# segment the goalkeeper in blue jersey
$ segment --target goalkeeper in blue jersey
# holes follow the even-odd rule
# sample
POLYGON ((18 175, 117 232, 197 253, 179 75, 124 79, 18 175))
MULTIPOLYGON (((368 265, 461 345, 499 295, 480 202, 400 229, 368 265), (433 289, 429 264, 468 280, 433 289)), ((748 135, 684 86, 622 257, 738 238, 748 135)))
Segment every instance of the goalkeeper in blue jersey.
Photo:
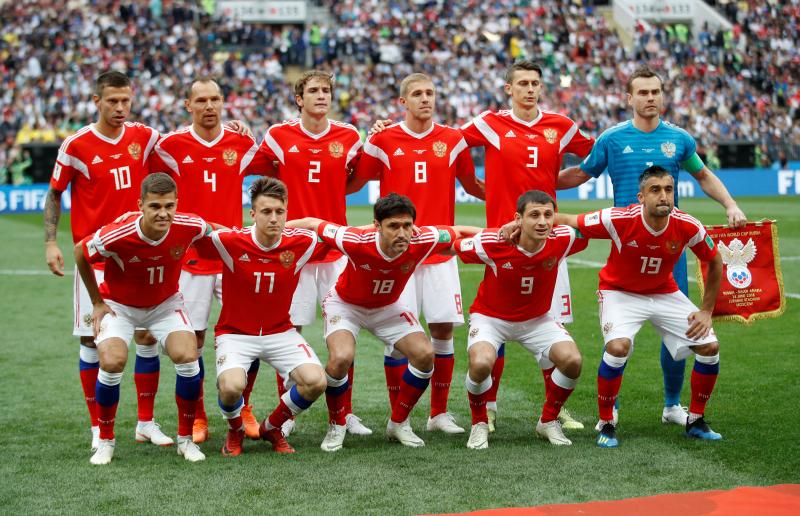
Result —
MULTIPOLYGON (((643 170, 654 165, 662 167, 670 172, 677 185, 679 172, 682 168, 691 173, 704 192, 725 208, 729 225, 737 227, 746 224, 746 217, 717 176, 706 167, 696 152, 696 141, 684 130, 660 118, 664 106, 663 83, 657 73, 647 66, 636 69, 626 83, 628 105, 634 109, 633 118, 604 131, 597 140, 590 154, 580 165, 562 170, 559 175, 558 189, 573 188, 607 171, 614 189, 614 205, 619 207, 637 203, 638 179, 643 170)), ((664 379, 664 408, 662 414, 662 423, 686 424, 687 414, 680 404, 680 395, 684 378, 685 360, 675 361, 662 343, 661 362, 664 379)), ((688 281, 685 252, 672 271, 681 291, 688 295, 688 281)), ((678 206, 678 188, 675 192, 675 206, 678 206)))

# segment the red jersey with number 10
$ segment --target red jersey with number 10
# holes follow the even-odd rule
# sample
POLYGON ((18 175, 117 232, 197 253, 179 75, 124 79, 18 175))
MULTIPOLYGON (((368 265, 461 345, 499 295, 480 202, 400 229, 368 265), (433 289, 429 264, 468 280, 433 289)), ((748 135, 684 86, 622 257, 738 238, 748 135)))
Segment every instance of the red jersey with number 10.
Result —
POLYGON ((579 231, 588 238, 612 239, 611 252, 606 264, 599 273, 601 290, 618 290, 640 294, 672 293, 679 290, 672 273, 675 264, 687 246, 695 253, 700 260, 707 261, 713 259, 716 253, 716 248, 700 222, 690 215, 677 209, 670 213, 666 228, 656 232, 645 222, 641 203, 622 208, 607 208, 600 211, 578 215, 579 231))

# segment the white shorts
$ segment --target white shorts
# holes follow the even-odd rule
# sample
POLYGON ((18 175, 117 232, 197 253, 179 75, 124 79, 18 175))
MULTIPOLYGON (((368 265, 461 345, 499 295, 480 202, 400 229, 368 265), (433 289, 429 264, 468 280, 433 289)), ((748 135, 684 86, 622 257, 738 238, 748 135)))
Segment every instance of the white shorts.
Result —
POLYGON ((221 303, 222 297, 222 274, 195 274, 182 270, 179 281, 179 290, 183 295, 186 308, 194 331, 206 331, 211 310, 212 298, 216 297, 221 303))
POLYGON ((340 330, 349 331, 356 339, 361 328, 365 328, 383 342, 385 346, 384 354, 388 356, 394 351, 394 345, 402 338, 412 333, 424 331, 414 312, 414 308, 404 303, 401 299, 389 305, 377 308, 367 308, 348 303, 341 299, 334 287, 323 301, 324 335, 325 339, 334 332, 340 330))
POLYGON ((559 342, 574 342, 573 338, 561 323, 555 321, 549 313, 536 318, 518 322, 504 320, 477 313, 472 313, 469 320, 468 349, 477 342, 487 342, 497 351, 502 344, 507 341, 516 341, 533 354, 539 363, 543 357, 549 359, 549 352, 552 345, 559 342))
POLYGON ((216 372, 218 378, 226 370, 237 368, 247 371, 254 360, 261 360, 267 362, 281 375, 287 388, 291 387, 290 373, 302 364, 313 364, 323 367, 314 351, 301 334, 293 328, 284 332, 275 334, 258 336, 226 334, 215 337, 216 372))
POLYGON ((110 338, 120 338, 129 345, 136 328, 147 328, 155 338, 163 351, 168 336, 173 332, 182 331, 193 332, 183 301, 181 293, 177 293, 158 305, 146 308, 139 308, 121 304, 107 299, 106 304, 115 312, 115 316, 108 314, 101 320, 100 331, 95 341, 99 344, 110 338))
MULTIPOLYGON (((92 317, 93 307, 87 290, 77 269, 77 266, 74 267, 73 304, 73 311, 74 315, 73 326, 73 335, 79 337, 93 337, 92 317)), ((93 269, 98 286, 102 283, 104 278, 104 271, 93 269)))
POLYGON ((457 326, 464 323, 462 298, 458 270, 458 262, 454 256, 446 262, 431 264, 422 264, 415 270, 401 295, 401 299, 405 304, 416 307, 416 315, 423 314, 427 323, 452 323, 457 326))
POLYGON ((646 321, 650 321, 662 337, 664 344, 675 360, 680 360, 692 354, 690 347, 716 342, 717 339, 713 329, 706 338, 694 341, 687 338, 685 334, 689 327, 688 314, 699 310, 681 291, 667 294, 642 295, 619 291, 599 290, 598 295, 601 327, 605 343, 618 338, 627 338, 633 343, 635 336, 646 321))
POLYGON ((312 324, 316 319, 317 304, 321 304, 326 295, 333 287, 347 264, 347 259, 344 255, 332 262, 323 262, 311 263, 304 266, 300 273, 300 278, 292 300, 290 311, 290 317, 294 326, 306 326, 312 324))
POLYGON ((571 290, 567 264, 567 259, 559 261, 558 270, 558 274, 553 294, 550 313, 554 320, 561 323, 573 323, 572 307, 571 290))

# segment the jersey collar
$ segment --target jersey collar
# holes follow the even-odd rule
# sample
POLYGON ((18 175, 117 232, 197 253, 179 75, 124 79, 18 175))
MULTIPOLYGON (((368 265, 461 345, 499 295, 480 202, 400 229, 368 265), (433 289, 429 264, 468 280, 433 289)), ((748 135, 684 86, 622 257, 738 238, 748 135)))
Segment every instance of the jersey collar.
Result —
POLYGON ((205 146, 205 147, 210 148, 214 146, 221 141, 224 135, 225 131, 224 126, 217 137, 213 141, 208 141, 199 136, 195 130, 193 126, 190 126, 190 133, 197 142, 205 146))
POLYGON ((162 243, 167 237, 171 229, 171 225, 167 232, 165 233, 163 237, 156 241, 151 239, 144 235, 142 231, 140 226, 143 215, 140 215, 135 222, 135 227, 138 235, 141 240, 150 245, 154 247, 162 243))
POLYGON ((513 108, 509 110, 510 115, 513 120, 518 123, 527 127, 532 127, 542 119, 543 115, 543 111, 540 106, 538 109, 538 113, 537 117, 532 120, 533 121, 528 122, 516 116, 513 111, 513 108))
POLYGON ((533 252, 530 252, 526 250, 521 246, 518 243, 516 246, 517 250, 524 255, 529 258, 533 257, 539 254, 545 249, 547 245, 547 241, 545 241, 544 245, 543 245, 537 250, 533 252))
POLYGON ((271 246, 267 247, 262 245, 257 239, 255 235, 256 229, 256 224, 254 223, 250 228, 250 233, 252 242, 261 250, 265 252, 271 251, 277 248, 281 244, 283 235, 271 246))
POLYGON ((113 145, 117 144, 121 141, 124 136, 126 128, 126 124, 123 124, 121 133, 116 139, 112 139, 105 136, 97 130, 94 123, 90 124, 90 128, 94 135, 103 141, 113 145))
POLYGON ((309 131, 303 126, 302 119, 300 119, 299 128, 300 126, 301 131, 311 138, 317 140, 327 135, 331 128, 330 120, 326 119, 327 125, 325 129, 319 133, 313 133, 309 131))
POLYGON ((401 129, 410 136, 411 136, 417 139, 422 139, 429 135, 434 129, 436 124, 434 122, 429 129, 421 133, 417 133, 413 131, 406 125, 404 121, 399 124, 401 129))

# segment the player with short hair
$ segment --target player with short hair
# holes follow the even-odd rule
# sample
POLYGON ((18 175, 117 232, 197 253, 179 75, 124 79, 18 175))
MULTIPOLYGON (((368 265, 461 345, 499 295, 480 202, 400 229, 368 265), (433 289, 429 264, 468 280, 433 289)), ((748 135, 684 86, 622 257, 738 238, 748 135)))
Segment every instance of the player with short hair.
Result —
POLYGON ((722 262, 713 242, 700 221, 674 207, 674 179, 671 172, 655 164, 640 174, 639 204, 576 215, 559 214, 557 220, 578 229, 587 238, 611 239, 612 243, 609 259, 599 274, 600 321, 605 343, 603 357, 598 370, 598 403, 600 415, 597 445, 608 448, 619 446, 613 410, 627 362, 633 350, 634 337, 645 322, 650 321, 662 337, 664 344, 674 359, 683 359, 692 354, 696 356, 691 378, 691 402, 685 427, 687 436, 710 440, 720 440, 722 435, 712 431, 704 420, 705 406, 712 393, 719 371, 719 344, 712 328, 712 316, 722 275, 722 262), (686 247, 690 248, 701 261, 710 263, 701 310, 697 308, 678 287, 671 272, 686 247))
MULTIPOLYGON (((405 107, 405 120, 367 138, 354 180, 348 187, 349 192, 358 191, 368 180, 379 179, 381 196, 394 192, 410 197, 417 210, 416 224, 421 225, 454 225, 455 181, 460 181, 466 192, 481 199, 485 198, 482 181, 476 179, 473 162, 466 142, 458 130, 434 122, 436 92, 431 78, 422 73, 413 73, 401 80, 399 103, 405 107)), ((428 326, 435 355, 434 375, 431 379, 430 413, 426 427, 428 431, 440 430, 446 433, 461 433, 465 430, 457 425, 452 414, 446 410, 454 366, 453 327, 463 324, 463 307, 457 262, 453 256, 434 254, 418 267, 402 295, 408 297, 407 303, 424 314, 428 326)), ((387 383, 391 404, 399 391, 407 360, 401 356, 386 356, 384 360, 387 383)))
MULTIPOLYGON (((175 180, 182 195, 182 209, 231 228, 243 226, 242 205, 242 188, 244 177, 249 174, 264 172, 270 164, 256 159, 258 146, 252 136, 237 131, 222 123, 222 112, 225 100, 221 89, 216 81, 209 77, 201 77, 193 81, 184 104, 192 119, 192 124, 164 136, 156 145, 150 170, 169 173, 175 180)), ((196 336, 201 375, 204 379, 203 346, 213 298, 222 299, 221 285, 223 266, 219 258, 206 258, 198 256, 196 249, 190 248, 180 276, 180 288, 196 336)), ((242 414, 248 438, 259 439, 258 424, 249 401, 260 361, 254 360, 248 372, 242 414)), ((203 383, 193 430, 193 438, 196 443, 204 442, 208 437, 208 423, 203 400, 203 383)))
POLYGON ((194 336, 178 288, 182 260, 188 248, 211 231, 205 221, 193 215, 177 212, 177 189, 174 181, 166 174, 156 173, 148 176, 141 182, 141 196, 138 202, 141 213, 125 215, 116 222, 104 226, 75 245, 76 264, 93 304, 92 323, 100 361, 96 390, 100 440, 97 450, 90 460, 91 464, 100 465, 111 463, 115 447, 114 424, 123 370, 127 361, 128 345, 137 327, 147 328, 176 365, 176 399, 178 410, 177 452, 191 462, 204 460, 205 456, 191 439, 192 424, 201 381, 194 336), (106 261, 104 281, 98 286, 91 264, 106 261))
POLYGON ((434 370, 434 355, 432 345, 414 313, 414 308, 400 297, 404 289, 418 265, 431 255, 450 247, 454 238, 474 233, 479 229, 462 226, 424 226, 414 235, 415 206, 407 197, 392 193, 379 199, 374 206, 374 229, 358 229, 312 218, 290 221, 287 225, 315 230, 326 244, 337 249, 346 256, 348 263, 336 284, 323 301, 326 343, 329 353, 326 369, 327 379, 326 399, 329 412, 329 429, 321 445, 322 450, 334 452, 342 448, 346 430, 344 393, 348 390, 348 371, 354 356, 357 336, 361 328, 366 328, 385 344, 385 356, 396 349, 409 359, 399 391, 391 409, 391 417, 387 426, 387 437, 410 447, 424 447, 424 441, 414 434, 408 421, 408 415, 427 387, 434 370))
MULTIPOLYGON (((564 154, 571 153, 583 157, 590 153, 594 140, 580 131, 578 124, 566 116, 539 108, 539 99, 543 90, 542 67, 534 62, 525 60, 516 62, 506 70, 504 91, 511 97, 511 110, 485 111, 460 129, 470 147, 481 146, 485 148, 486 211, 487 227, 499 227, 514 217, 517 197, 530 189, 542 190, 556 200, 556 183, 564 154)), ((567 323, 572 321, 571 295, 566 261, 560 261, 558 281, 553 296, 551 312, 556 321, 567 323)), ((489 409, 489 429, 493 432, 496 415, 496 399, 504 364, 504 346, 501 346, 492 374, 493 384, 487 397, 489 409)), ((566 428, 583 428, 582 424, 572 418, 565 409, 560 416, 566 428)), ((553 370, 549 368, 542 371, 546 389, 549 384, 547 377, 553 370)))
MULTIPOLYGON (((329 119, 334 87, 333 75, 320 69, 304 72, 294 85, 295 100, 301 117, 269 127, 258 152, 262 159, 275 164, 273 175, 285 183, 292 196, 292 201, 288 208, 288 220, 313 217, 346 226, 346 184, 350 173, 356 166, 362 145, 358 130, 351 125, 329 119)), ((315 320, 317 308, 344 268, 347 261, 337 249, 330 249, 327 255, 310 263, 302 269, 290 312, 292 321, 299 331, 315 320)), ((352 411, 352 389, 346 393, 347 428, 351 434, 368 435, 372 433, 352 411)), ((288 420, 283 429, 286 435, 290 434, 294 426, 294 420, 288 420)), ((278 380, 279 396, 285 392, 280 376, 278 380)), ((354 373, 351 369, 349 376, 351 386, 354 373)))
MULTIPOLYGON (((57 243, 57 229, 61 212, 61 195, 69 186, 71 199, 71 227, 74 244, 79 242, 103 225, 113 221, 125 212, 136 208, 139 186, 148 172, 148 159, 159 135, 154 128, 126 121, 130 114, 133 92, 131 80, 122 72, 110 71, 100 74, 96 79, 93 100, 98 112, 97 121, 80 129, 62 143, 56 160, 44 209, 46 260, 51 271, 58 276, 64 276, 64 259, 57 243)), ((92 450, 96 450, 99 442, 99 428, 95 390, 99 368, 99 360, 91 325, 92 306, 87 290, 76 270, 74 276, 74 314, 73 335, 80 338, 79 367, 82 389, 91 420, 92 450)), ((160 366, 157 347, 145 334, 137 331, 136 342, 135 380, 138 405, 138 422, 135 434, 136 442, 151 442, 158 445, 169 445, 174 442, 161 431, 153 416, 155 396, 158 390, 160 366)), ((92 265, 97 282, 103 281, 103 263, 92 265)))
POLYGON ((572 445, 571 441, 564 436, 558 417, 561 408, 574 389, 581 370, 581 354, 571 336, 560 322, 555 321, 550 311, 550 301, 557 281, 558 263, 570 255, 585 249, 588 242, 578 237, 572 228, 554 225, 556 207, 551 195, 532 189, 518 198, 514 224, 519 231, 519 242, 510 246, 500 234, 499 228, 487 229, 471 238, 455 241, 453 251, 466 263, 486 264, 485 274, 471 307, 468 338, 469 367, 466 383, 472 416, 472 427, 467 447, 473 449, 488 448, 488 416, 486 404, 493 380, 491 374, 500 346, 508 340, 516 340, 534 354, 543 369, 555 368, 547 378, 546 398, 535 432, 554 445, 572 445))
POLYGON ((222 276, 223 296, 222 312, 215 328, 219 405, 230 428, 221 454, 234 457, 241 453, 244 434, 241 412, 246 402, 242 395, 247 382, 246 372, 253 361, 263 360, 273 366, 285 381, 288 391, 281 396, 278 406, 260 425, 260 436, 270 442, 277 453, 294 453, 281 432, 282 423, 306 409, 325 391, 327 384, 324 370, 314 351, 292 324, 289 310, 301 269, 312 259, 325 254, 328 250, 311 230, 285 228, 288 196, 286 186, 279 180, 267 177, 256 180, 251 187, 251 217, 254 221, 252 226, 241 229, 215 231, 204 247, 212 249, 221 259, 224 265, 222 276))
MULTIPOLYGON (((613 186, 615 207, 623 207, 638 203, 639 175, 646 166, 659 165, 669 171, 677 185, 680 169, 686 169, 697 181, 704 192, 725 208, 729 225, 738 227, 746 223, 746 217, 717 176, 705 166, 696 152, 696 141, 684 130, 659 118, 664 109, 664 95, 663 82, 655 70, 643 65, 632 73, 626 82, 627 102, 633 109, 633 118, 608 129, 601 134, 591 153, 580 165, 563 170, 559 176, 559 188, 572 188, 600 175, 607 169, 613 186)), ((684 378, 685 360, 674 360, 666 345, 662 345, 660 354, 664 383, 664 407, 662 411, 662 422, 685 425, 687 414, 679 402, 684 378)), ((686 257, 683 253, 672 272, 681 291, 688 295, 688 279, 686 257)), ((678 189, 674 188, 675 205, 678 206, 678 189)))

